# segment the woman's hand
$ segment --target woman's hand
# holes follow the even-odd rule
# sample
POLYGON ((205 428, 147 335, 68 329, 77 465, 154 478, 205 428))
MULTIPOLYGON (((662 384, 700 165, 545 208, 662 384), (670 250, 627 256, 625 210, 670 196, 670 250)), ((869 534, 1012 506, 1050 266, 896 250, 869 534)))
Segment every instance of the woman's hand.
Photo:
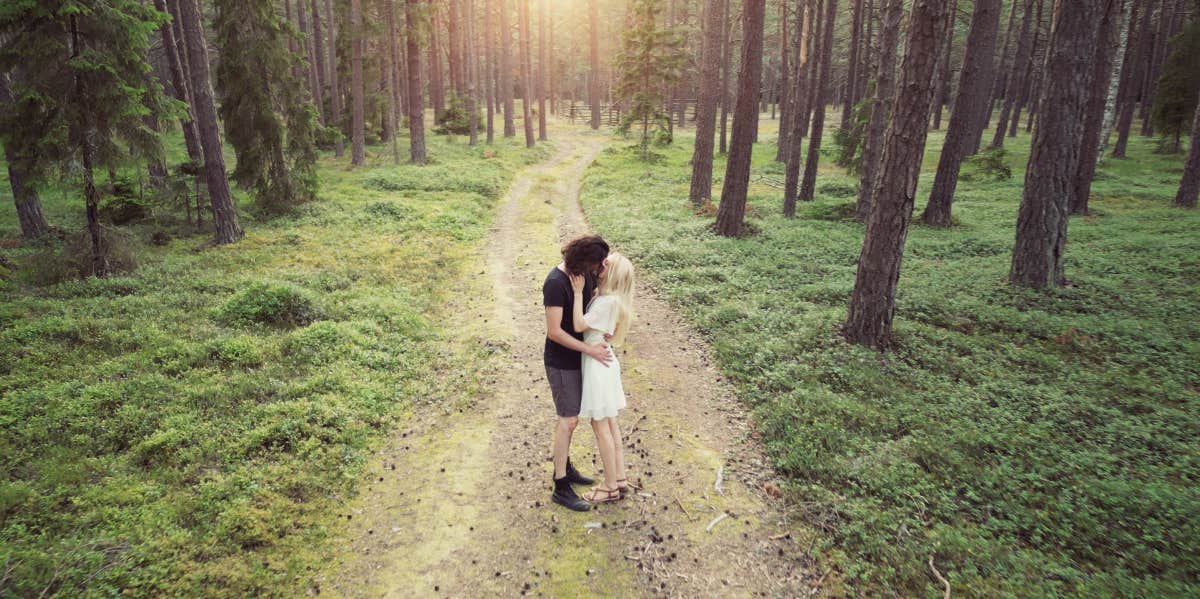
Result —
POLYGON ((569 275, 570 280, 573 290, 577 295, 582 293, 585 285, 585 277, 582 275, 569 275))

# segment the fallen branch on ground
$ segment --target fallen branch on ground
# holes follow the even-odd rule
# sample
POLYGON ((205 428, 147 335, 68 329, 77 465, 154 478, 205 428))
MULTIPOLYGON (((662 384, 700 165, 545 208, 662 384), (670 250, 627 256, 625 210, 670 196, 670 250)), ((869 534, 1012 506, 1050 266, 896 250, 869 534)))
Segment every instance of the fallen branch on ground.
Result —
POLYGON ((706 528, 706 532, 711 532, 714 527, 720 522, 724 519, 728 517, 727 513, 722 512, 722 513, 711 521, 706 528))
POLYGON ((722 464, 718 469, 716 476, 716 479, 714 487, 717 493, 723 497, 723 493, 724 465, 722 464))
POLYGON ((931 554, 928 561, 928 564, 934 575, 945 587, 944 599, 949 599, 951 594, 950 589, 950 585, 947 579, 943 577, 943 576, 934 565, 933 557, 931 554))

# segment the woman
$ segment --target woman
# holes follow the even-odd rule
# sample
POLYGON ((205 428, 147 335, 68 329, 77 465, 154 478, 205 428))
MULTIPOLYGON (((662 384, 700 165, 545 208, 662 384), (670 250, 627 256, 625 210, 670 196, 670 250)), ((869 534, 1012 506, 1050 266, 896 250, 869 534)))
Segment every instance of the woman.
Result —
MULTIPOLYGON (((585 354, 582 360, 583 387, 580 416, 590 418, 604 469, 604 481, 583 497, 592 504, 610 502, 621 498, 631 488, 626 476, 620 431, 617 421, 618 412, 626 406, 618 361, 614 357, 607 367, 585 354)), ((634 271, 631 262, 621 254, 613 253, 608 256, 600 273, 596 297, 589 302, 585 315, 583 303, 584 276, 571 276, 571 283, 574 290, 573 321, 576 332, 584 333, 584 343, 590 345, 605 341, 605 336, 610 334, 612 346, 622 344, 633 320, 632 301, 634 282, 634 271)))

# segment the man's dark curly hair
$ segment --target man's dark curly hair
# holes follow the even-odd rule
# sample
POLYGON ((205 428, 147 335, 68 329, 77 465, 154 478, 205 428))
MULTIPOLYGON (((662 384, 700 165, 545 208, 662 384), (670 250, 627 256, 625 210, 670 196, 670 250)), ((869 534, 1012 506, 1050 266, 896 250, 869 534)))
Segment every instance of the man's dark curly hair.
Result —
POLYGON ((562 250, 566 270, 573 274, 584 273, 592 267, 602 262, 608 256, 610 249, 607 243, 600 236, 584 236, 573 240, 564 246, 562 250))

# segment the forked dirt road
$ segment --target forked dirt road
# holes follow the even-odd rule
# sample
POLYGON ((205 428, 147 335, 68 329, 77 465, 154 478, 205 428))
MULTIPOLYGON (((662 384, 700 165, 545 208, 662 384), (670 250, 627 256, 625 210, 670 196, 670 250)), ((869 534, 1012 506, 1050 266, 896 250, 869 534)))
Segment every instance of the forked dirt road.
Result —
MULTIPOLYGON (((464 325, 496 351, 483 376, 483 394, 463 411, 427 417, 395 435, 378 454, 363 493, 346 506, 343 522, 346 547, 317 581, 320 593, 354 597, 669 596, 694 597, 793 597, 821 593, 824 578, 806 554, 812 540, 769 493, 770 473, 738 403, 713 366, 703 343, 664 302, 642 283, 636 300, 637 322, 620 353, 630 407, 621 414, 630 478, 643 488, 628 499, 579 514, 551 504, 549 451, 554 412, 541 360, 545 324, 539 286, 558 259, 560 243, 589 229, 577 202, 583 173, 610 140, 602 134, 561 128, 555 134, 556 153, 547 161, 523 170, 500 203, 477 282, 484 298, 464 299, 464 325)), ((588 474, 599 474, 600 464, 589 424, 581 421, 572 445, 573 460, 588 474)))

